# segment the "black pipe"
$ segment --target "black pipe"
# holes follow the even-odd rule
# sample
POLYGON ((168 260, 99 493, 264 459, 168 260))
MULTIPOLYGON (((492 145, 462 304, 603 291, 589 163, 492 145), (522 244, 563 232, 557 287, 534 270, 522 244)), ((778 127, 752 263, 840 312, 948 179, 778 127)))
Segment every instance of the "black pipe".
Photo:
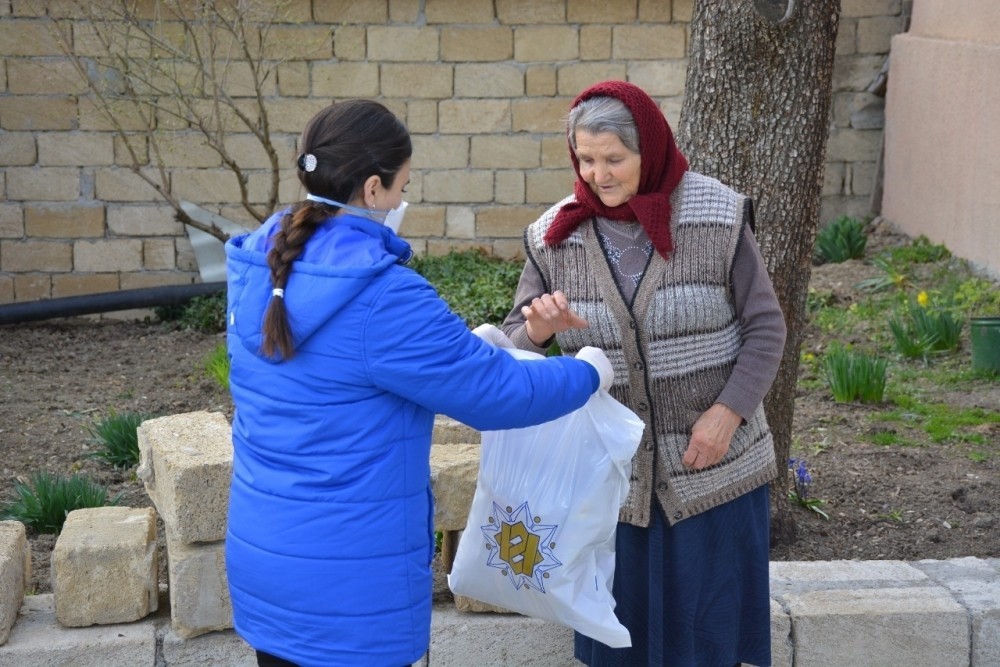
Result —
POLYGON ((76 296, 0 305, 0 325, 131 309, 183 304, 195 297, 209 295, 225 290, 226 282, 217 282, 162 286, 76 296))

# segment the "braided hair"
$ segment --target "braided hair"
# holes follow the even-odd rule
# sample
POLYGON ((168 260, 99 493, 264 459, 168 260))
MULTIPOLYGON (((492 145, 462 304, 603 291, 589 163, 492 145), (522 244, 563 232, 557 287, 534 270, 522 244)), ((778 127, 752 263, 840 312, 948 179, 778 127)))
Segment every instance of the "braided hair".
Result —
MULTIPOLYGON (((384 188, 391 188, 396 175, 412 155, 412 144, 406 127, 383 104, 368 100, 349 100, 328 106, 311 119, 302 133, 296 165, 298 178, 308 192, 332 200, 349 203, 359 196, 365 181, 373 175, 378 176, 384 188)), ((282 217, 279 228, 272 240, 273 245, 267 256, 274 288, 283 291, 271 299, 264 316, 262 353, 270 358, 277 355, 286 360, 294 356, 293 336, 289 324, 283 296, 293 265, 316 229, 337 212, 338 207, 325 203, 305 200, 295 205, 282 217)))

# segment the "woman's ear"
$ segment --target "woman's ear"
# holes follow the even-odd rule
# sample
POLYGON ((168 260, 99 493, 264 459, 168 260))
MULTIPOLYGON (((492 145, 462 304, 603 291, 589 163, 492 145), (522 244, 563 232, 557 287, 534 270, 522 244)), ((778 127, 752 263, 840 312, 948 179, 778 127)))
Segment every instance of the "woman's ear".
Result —
POLYGON ((362 191, 362 199, 366 208, 376 208, 376 197, 381 185, 381 178, 377 175, 372 175, 365 180, 362 191))

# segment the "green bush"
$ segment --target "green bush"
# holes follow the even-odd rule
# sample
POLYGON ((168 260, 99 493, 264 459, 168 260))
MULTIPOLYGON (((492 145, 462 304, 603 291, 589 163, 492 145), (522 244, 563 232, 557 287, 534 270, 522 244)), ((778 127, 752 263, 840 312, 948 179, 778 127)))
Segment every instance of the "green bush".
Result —
POLYGON ((87 428, 93 442, 99 445, 100 449, 94 452, 91 456, 111 465, 115 468, 128 468, 139 463, 140 454, 137 439, 137 427, 150 416, 130 412, 118 413, 112 409, 103 417, 87 428))
POLYGON ((186 303, 159 307, 155 308, 154 312, 161 321, 168 321, 177 322, 181 327, 205 333, 219 333, 226 330, 226 291, 215 294, 195 297, 186 303))
POLYGON ((839 402, 859 401, 863 403, 882 403, 886 381, 887 363, 885 359, 848 350, 835 345, 824 356, 824 369, 827 381, 835 400, 839 402))
POLYGON ((908 358, 926 358, 929 354, 957 349, 963 325, 961 320, 956 319, 949 311, 943 310, 935 312, 915 304, 911 304, 906 319, 890 318, 889 325, 898 351, 908 358))
POLYGON ((510 311, 523 263, 491 257, 478 250, 471 250, 434 257, 416 257, 409 265, 426 278, 435 288, 456 314, 463 318, 471 328, 484 323, 499 325, 510 311))
POLYGON ((0 512, 0 519, 20 521, 39 533, 59 533, 69 512, 78 509, 117 505, 121 499, 121 493, 109 500, 107 496, 107 489, 93 482, 85 476, 74 475, 68 478, 42 471, 32 475, 29 483, 18 481, 15 489, 16 499, 6 504, 0 512))
POLYGON ((824 227, 817 234, 814 256, 816 262, 820 264, 827 263, 838 263, 851 259, 859 259, 864 257, 867 240, 864 223, 852 217, 843 216, 824 227))
POLYGON ((944 245, 932 244, 926 236, 921 235, 914 239, 909 245, 891 249, 888 252, 893 262, 898 265, 921 264, 933 263, 947 259, 951 257, 951 253, 944 245))
POLYGON ((229 386, 230 362, 226 343, 220 343, 206 358, 204 362, 205 371, 207 376, 219 384, 224 390, 229 391, 229 386))

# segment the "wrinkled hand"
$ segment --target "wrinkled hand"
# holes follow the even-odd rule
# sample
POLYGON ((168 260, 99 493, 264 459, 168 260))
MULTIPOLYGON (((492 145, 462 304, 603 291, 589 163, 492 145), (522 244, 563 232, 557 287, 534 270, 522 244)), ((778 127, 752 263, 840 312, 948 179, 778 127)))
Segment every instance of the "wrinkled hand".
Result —
POLYGON ((538 345, 542 344, 555 334, 570 329, 580 329, 589 327, 588 321, 580 316, 570 308, 568 300, 562 291, 557 290, 551 294, 544 294, 534 299, 530 305, 522 307, 522 313, 526 322, 526 332, 531 341, 538 345))
POLYGON ((597 371, 599 375, 600 381, 599 389, 610 390, 614 379, 614 371, 610 362, 601 348, 587 346, 580 349, 576 355, 577 359, 585 361, 593 366, 597 371))
POLYGON ((699 417, 692 428, 691 440, 682 460, 684 465, 695 470, 700 470, 716 464, 725 456, 728 451, 733 436, 743 419, 728 407, 720 403, 716 403, 699 417))
POLYGON ((473 334, 495 347, 500 348, 504 348, 515 349, 514 345, 506 335, 495 326, 491 324, 482 324, 472 330, 473 334))

